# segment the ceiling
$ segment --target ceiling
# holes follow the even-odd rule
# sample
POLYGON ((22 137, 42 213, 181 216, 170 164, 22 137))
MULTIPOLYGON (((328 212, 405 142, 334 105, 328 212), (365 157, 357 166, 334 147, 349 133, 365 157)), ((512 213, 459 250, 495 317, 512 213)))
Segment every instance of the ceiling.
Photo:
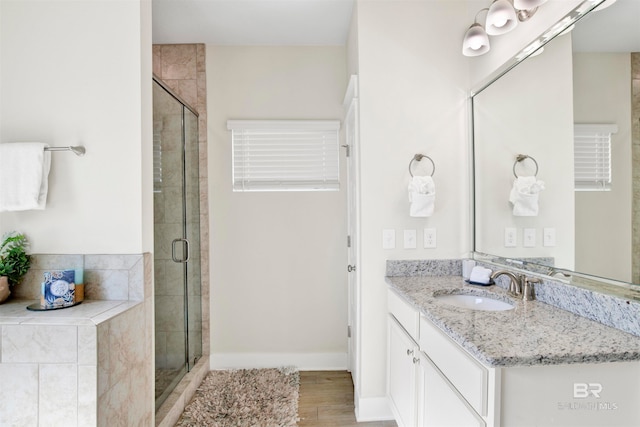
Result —
MULTIPOLYGON (((153 0, 153 43, 159 44, 184 43, 199 43, 228 45, 345 45, 355 0, 153 0)), ((609 7, 589 15, 578 24, 572 35, 575 51, 640 51, 640 0, 617 0, 609 7)))
POLYGON ((354 0, 153 0, 153 44, 199 43, 225 45, 345 45, 353 8, 354 0))

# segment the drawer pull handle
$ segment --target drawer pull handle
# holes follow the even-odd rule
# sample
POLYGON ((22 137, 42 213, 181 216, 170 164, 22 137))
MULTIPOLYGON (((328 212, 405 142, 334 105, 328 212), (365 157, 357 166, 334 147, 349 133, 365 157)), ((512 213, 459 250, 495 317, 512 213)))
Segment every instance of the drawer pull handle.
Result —
POLYGON ((420 364, 420 359, 418 358, 413 357, 413 363, 416 364, 420 364))
POLYGON ((407 349, 407 356, 410 356, 414 354, 414 351, 410 349, 407 349))

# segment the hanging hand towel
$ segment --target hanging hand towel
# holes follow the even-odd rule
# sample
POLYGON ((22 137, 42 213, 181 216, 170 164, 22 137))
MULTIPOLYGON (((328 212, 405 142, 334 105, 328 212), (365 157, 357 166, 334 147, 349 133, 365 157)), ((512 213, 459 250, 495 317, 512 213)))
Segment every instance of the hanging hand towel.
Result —
POLYGON ((50 153, 43 150, 48 144, 40 143, 1 143, 0 148, 0 211, 18 211, 34 209, 45 209, 48 186, 48 176, 50 168, 50 153))
POLYGON ((410 205, 410 217, 428 217, 432 215, 434 211, 435 199, 435 184, 431 176, 413 176, 408 188, 410 205))
POLYGON ((525 177, 519 177, 515 179, 510 195, 509 200, 513 205, 513 216, 538 216, 538 204, 539 192, 544 189, 544 182, 537 180, 535 176, 527 176, 525 177))

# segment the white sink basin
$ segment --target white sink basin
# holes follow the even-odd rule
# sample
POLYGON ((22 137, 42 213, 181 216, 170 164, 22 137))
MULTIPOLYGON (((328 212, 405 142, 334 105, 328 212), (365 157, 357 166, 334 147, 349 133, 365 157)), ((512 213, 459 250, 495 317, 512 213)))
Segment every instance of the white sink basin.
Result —
POLYGON ((445 294, 435 296, 436 299, 441 302, 459 307, 476 310, 491 311, 503 311, 513 309, 514 305, 503 301, 487 297, 481 296, 461 294, 445 294))

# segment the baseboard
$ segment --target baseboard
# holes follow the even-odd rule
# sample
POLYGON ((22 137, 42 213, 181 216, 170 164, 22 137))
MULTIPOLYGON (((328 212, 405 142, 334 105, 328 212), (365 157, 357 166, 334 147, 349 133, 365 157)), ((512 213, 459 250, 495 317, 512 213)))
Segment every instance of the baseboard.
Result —
POLYGON ((210 363, 211 369, 239 369, 266 368, 286 366, 294 366, 301 370, 347 370, 347 353, 212 353, 210 356, 210 363))
POLYGON ((355 405, 355 413, 357 422, 381 421, 394 419, 387 397, 380 397, 360 398, 356 392, 354 401, 355 405))

